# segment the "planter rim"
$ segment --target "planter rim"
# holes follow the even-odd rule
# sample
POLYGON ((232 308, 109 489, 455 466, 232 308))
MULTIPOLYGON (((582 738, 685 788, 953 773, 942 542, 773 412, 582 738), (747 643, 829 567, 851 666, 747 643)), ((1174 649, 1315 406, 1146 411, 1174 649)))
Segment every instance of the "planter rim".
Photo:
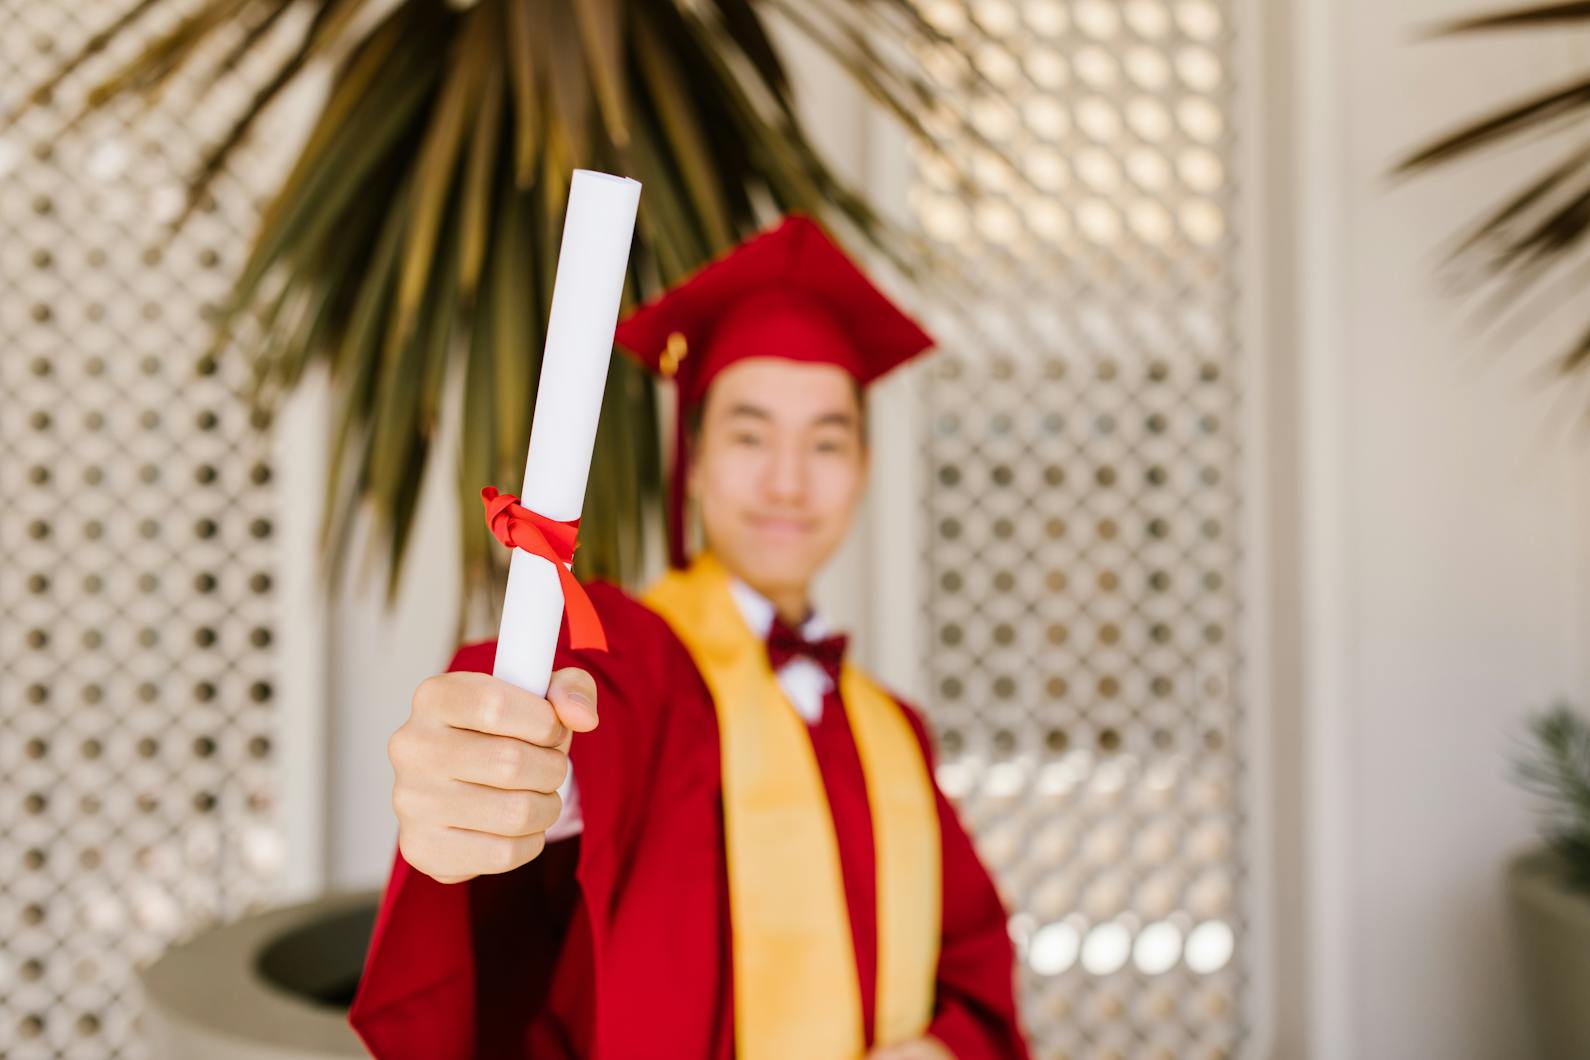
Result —
POLYGON ((1590 893, 1572 890, 1566 886, 1559 857, 1547 847, 1535 846, 1519 852, 1508 861, 1506 876, 1510 890, 1520 899, 1549 910, 1555 915, 1582 922, 1590 928, 1590 893))
POLYGON ((259 973, 259 958, 264 949, 287 933, 367 907, 373 914, 381 892, 364 890, 329 894, 303 903, 264 910, 201 931, 170 948, 137 974, 149 1007, 157 1010, 168 1020, 178 1020, 225 1039, 333 1055, 364 1055, 348 1052, 348 1043, 355 1042, 344 1010, 316 1003, 279 987, 259 973))

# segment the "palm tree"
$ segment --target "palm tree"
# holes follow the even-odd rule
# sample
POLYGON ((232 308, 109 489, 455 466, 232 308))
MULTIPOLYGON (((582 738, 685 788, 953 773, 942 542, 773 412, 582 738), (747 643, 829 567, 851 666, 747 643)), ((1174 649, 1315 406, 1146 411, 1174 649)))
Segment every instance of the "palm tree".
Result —
MULTIPOLYGON (((1532 175, 1479 217, 1456 242, 1449 263, 1473 267, 1464 282, 1473 293, 1488 292, 1482 304, 1486 320, 1506 322, 1536 316, 1522 300, 1531 290, 1548 297, 1561 292, 1561 285, 1547 280, 1578 278, 1576 264, 1582 268, 1585 235, 1590 231, 1590 138, 1585 127, 1590 115, 1590 71, 1562 84, 1510 104, 1426 145, 1398 163, 1394 172, 1400 175, 1420 173, 1493 148, 1516 143, 1530 135, 1544 136, 1561 143, 1560 156, 1543 171, 1532 175)), ((1565 2, 1488 14, 1435 27, 1431 35, 1445 36, 1486 31, 1585 26, 1590 23, 1590 2, 1565 2)), ((1554 362, 1558 375, 1572 375, 1590 364, 1590 331, 1589 327, 1554 362)))
MULTIPOLYGON (((334 567, 343 562, 352 512, 368 503, 387 547, 389 594, 398 585, 424 468, 433 448, 451 363, 461 358, 461 457, 457 483, 466 587, 479 591, 499 579, 505 557, 481 525, 477 490, 487 482, 515 490, 526 445, 567 186, 576 166, 628 173, 646 184, 628 287, 642 297, 678 279, 783 210, 815 211, 904 261, 910 245, 838 179, 812 146, 796 114, 791 85, 763 13, 774 10, 825 49, 930 152, 944 153, 920 115, 963 124, 921 69, 929 52, 975 76, 909 0, 397 0, 205 0, 126 62, 96 76, 83 111, 129 96, 152 100, 179 71, 205 67, 211 79, 234 77, 249 54, 290 41, 283 58, 190 178, 183 223, 273 101, 316 64, 335 64, 329 93, 295 163, 263 213, 249 257, 218 317, 214 355, 243 318, 258 319, 265 337, 253 350, 257 401, 268 410, 318 361, 328 365, 338 399, 323 526, 334 567)), ((580 558, 582 574, 623 578, 636 573, 645 511, 655 501, 661 476, 652 381, 623 358, 614 358, 596 447, 580 558)), ((127 11, 97 33, 13 112, 43 101, 125 35, 192 4, 186 0, 131 0, 127 11)))

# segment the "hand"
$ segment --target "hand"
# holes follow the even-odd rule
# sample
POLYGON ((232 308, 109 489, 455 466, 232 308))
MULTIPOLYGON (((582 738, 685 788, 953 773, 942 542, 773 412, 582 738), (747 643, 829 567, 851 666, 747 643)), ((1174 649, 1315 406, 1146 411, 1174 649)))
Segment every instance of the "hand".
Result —
POLYGON ((598 725, 595 682, 586 671, 569 667, 552 673, 545 699, 486 674, 467 672, 448 673, 428 678, 415 691, 408 720, 389 738, 388 752, 395 774, 392 802, 399 824, 399 850, 410 865, 441 883, 458 883, 479 875, 511 871, 538 856, 545 844, 544 832, 558 819, 562 801, 556 793, 569 768, 567 752, 573 732, 591 731, 598 725))
POLYGON ((867 1060, 955 1060, 954 1056, 944 1044, 932 1036, 923 1037, 876 1048, 868 1054, 867 1060))

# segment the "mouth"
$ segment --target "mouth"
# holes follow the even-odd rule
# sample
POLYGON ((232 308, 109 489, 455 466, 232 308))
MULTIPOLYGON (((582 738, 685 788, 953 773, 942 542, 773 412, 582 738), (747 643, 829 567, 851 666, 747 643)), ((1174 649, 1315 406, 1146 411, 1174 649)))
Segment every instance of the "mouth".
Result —
POLYGON ((782 517, 750 516, 748 521, 753 530, 763 535, 778 538, 791 538, 804 537, 812 531, 814 524, 809 520, 782 517))

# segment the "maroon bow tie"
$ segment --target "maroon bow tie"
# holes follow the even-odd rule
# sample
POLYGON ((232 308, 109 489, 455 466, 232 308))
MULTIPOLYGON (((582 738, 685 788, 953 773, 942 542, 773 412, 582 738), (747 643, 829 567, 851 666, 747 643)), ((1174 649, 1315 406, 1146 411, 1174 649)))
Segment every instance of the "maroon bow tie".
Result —
POLYGON ((767 649, 770 666, 776 672, 797 656, 804 656, 819 663, 837 688, 841 665, 848 640, 846 634, 837 634, 815 641, 807 640, 776 615, 767 637, 767 649))

